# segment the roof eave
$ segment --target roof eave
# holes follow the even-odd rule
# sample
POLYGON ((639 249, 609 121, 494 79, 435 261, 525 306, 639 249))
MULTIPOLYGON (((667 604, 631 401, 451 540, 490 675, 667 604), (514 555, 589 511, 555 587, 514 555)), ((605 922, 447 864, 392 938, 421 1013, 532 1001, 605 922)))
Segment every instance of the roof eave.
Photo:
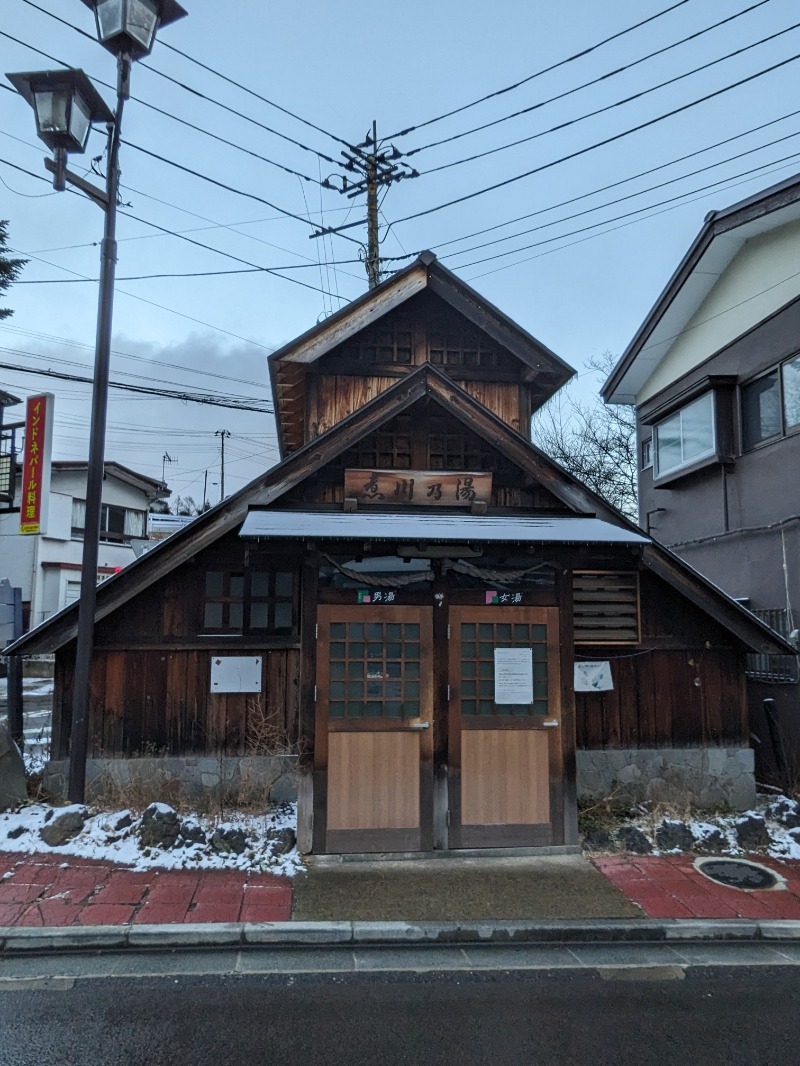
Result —
POLYGON ((800 200, 800 176, 796 175, 718 211, 713 211, 706 215, 703 226, 690 247, 683 257, 651 309, 600 390, 605 403, 633 403, 635 398, 630 391, 622 391, 624 379, 639 354, 645 346, 661 320, 676 298, 715 238, 730 233, 737 228, 800 200))

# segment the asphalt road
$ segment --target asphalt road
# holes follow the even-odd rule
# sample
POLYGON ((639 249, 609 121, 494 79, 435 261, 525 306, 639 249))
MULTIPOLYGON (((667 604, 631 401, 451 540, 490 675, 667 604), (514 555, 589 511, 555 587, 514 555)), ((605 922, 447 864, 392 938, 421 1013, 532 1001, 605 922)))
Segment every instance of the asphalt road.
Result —
POLYGON ((689 1061, 708 1066, 795 1066, 800 1060, 800 984, 796 968, 691 968, 680 980, 671 972, 636 970, 573 972, 539 971, 519 974, 224 976, 68 980, 56 988, 0 992, 0 1065, 5 1066, 235 1066, 343 1066, 390 1064, 466 1066, 514 1064, 529 1066, 672 1066, 689 1061))

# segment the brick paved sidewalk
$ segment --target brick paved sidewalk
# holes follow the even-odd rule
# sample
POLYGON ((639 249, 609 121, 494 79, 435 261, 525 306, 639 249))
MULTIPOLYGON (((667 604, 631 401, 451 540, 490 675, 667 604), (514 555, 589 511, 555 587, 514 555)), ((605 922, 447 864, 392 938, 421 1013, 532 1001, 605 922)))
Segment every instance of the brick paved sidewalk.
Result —
POLYGON ((785 878, 785 887, 766 890, 744 890, 725 887, 710 880, 694 868, 695 856, 690 853, 657 857, 625 855, 591 858, 593 865, 603 873, 631 900, 641 906, 646 916, 655 919, 694 918, 800 919, 800 861, 783 861, 759 855, 747 857, 752 861, 769 868, 785 878))
POLYGON ((292 881, 271 875, 225 870, 132 870, 107 862, 71 858, 67 861, 64 855, 32 856, 0 852, 0 926, 47 926, 197 923, 202 922, 258 922, 287 921, 291 917, 292 881))

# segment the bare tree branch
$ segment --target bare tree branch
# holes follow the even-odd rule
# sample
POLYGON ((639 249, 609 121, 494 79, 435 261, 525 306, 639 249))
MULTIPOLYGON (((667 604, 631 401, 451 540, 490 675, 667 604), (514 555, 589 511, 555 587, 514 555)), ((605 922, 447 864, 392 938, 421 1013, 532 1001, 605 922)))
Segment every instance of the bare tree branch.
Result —
MULTIPOLYGON (((569 386, 557 394, 533 417, 532 429, 534 442, 568 471, 635 522, 638 516, 636 420, 633 405, 605 405, 598 395, 590 404, 577 400, 568 394, 569 386)), ((589 361, 589 366, 604 380, 616 362, 611 352, 606 352, 589 361)))

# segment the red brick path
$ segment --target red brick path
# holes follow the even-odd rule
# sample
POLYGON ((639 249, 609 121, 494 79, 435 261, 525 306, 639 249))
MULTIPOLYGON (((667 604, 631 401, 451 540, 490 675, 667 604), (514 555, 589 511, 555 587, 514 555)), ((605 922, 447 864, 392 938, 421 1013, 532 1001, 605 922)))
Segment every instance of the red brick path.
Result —
POLYGON ((134 871, 106 862, 60 856, 30 856, 0 852, 0 926, 46 926, 189 923, 204 922, 251 922, 288 921, 291 915, 292 885, 291 880, 270 875, 224 870, 160 870, 134 871))
POLYGON ((690 853, 658 857, 642 856, 610 856, 591 859, 592 863, 630 899, 641 906, 648 918, 709 918, 800 919, 800 861, 783 861, 758 855, 748 857, 753 861, 768 867, 786 879, 785 887, 781 889, 746 891, 724 887, 713 882, 694 869, 695 856, 690 853))

